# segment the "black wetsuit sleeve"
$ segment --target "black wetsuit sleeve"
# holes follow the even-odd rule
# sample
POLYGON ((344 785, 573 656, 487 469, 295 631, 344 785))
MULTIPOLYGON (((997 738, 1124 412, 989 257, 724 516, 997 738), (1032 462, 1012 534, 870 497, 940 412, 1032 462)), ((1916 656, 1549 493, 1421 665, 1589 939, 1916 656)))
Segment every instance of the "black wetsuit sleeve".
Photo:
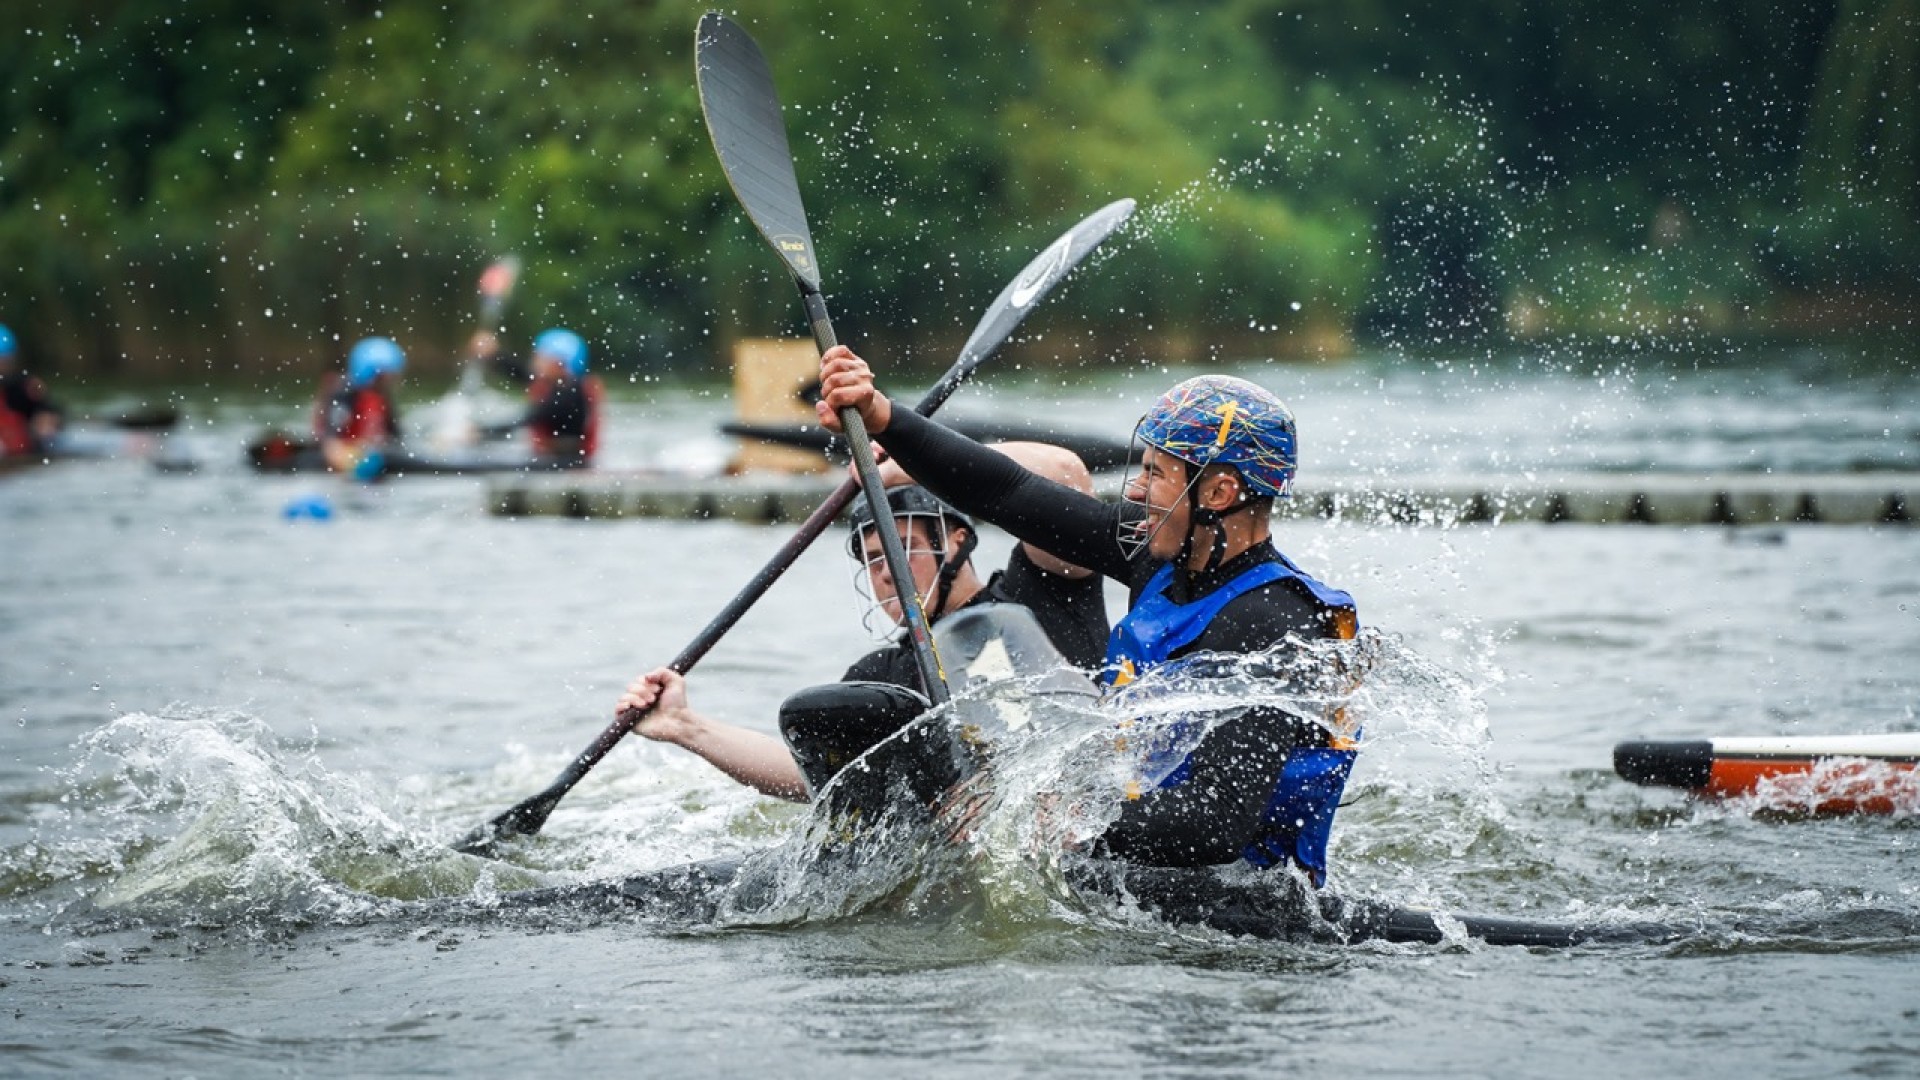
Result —
POLYGON ((959 510, 992 522, 1015 536, 1066 561, 1131 585, 1136 572, 1116 542, 1118 524, 1128 508, 1112 505, 1028 471, 1003 454, 901 407, 895 409, 887 430, 876 438, 915 480, 959 510))
POLYGON ((538 427, 558 437, 579 437, 585 433, 589 404, 585 391, 577 382, 552 387, 548 393, 531 405, 524 420, 525 425, 538 427))

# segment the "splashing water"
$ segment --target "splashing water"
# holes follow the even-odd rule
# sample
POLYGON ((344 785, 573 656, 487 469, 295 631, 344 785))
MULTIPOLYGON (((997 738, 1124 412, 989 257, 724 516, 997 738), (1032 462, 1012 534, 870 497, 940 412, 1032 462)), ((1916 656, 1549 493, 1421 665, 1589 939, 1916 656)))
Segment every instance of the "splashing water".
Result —
POLYGON ((1394 802, 1387 815, 1364 815, 1364 829, 1388 834, 1337 844, 1376 861, 1392 850, 1402 892, 1426 876, 1441 851, 1467 848, 1484 832, 1503 828, 1506 813, 1491 790, 1485 711, 1474 682, 1422 658, 1397 638, 1369 631, 1352 642, 1296 642, 1267 654, 1204 657, 1159 669, 1102 701, 1084 685, 1081 693, 1056 693, 1060 671, 1010 678, 963 687, 948 706, 920 718, 872 750, 821 791, 811 811, 784 843, 750 860, 720 905, 720 921, 729 925, 771 925, 839 918, 879 908, 910 913, 966 906, 987 920, 1024 924, 1043 919, 1136 923, 1140 914, 1074 887, 1076 856, 1118 819, 1130 787, 1156 784, 1213 729, 1253 708, 1274 709, 1364 733, 1362 762, 1374 746, 1424 750, 1451 763, 1455 783, 1400 778, 1392 762, 1372 782, 1368 802, 1394 802), (955 768, 967 778, 929 809, 925 789, 903 779, 905 769, 944 770, 950 754, 966 758, 955 768), (885 798, 851 813, 838 795, 843 787, 871 782, 883 777, 885 798), (1411 818, 1418 843, 1401 836, 1411 818))
MULTIPOLYGON (((81 741, 78 763, 60 774, 68 789, 31 844, 0 854, 0 887, 17 897, 59 885, 69 893, 50 913, 101 919, 267 924, 357 921, 393 911, 398 901, 463 898, 488 910, 504 893, 598 880, 661 864, 663 829, 703 833, 663 845, 669 856, 750 851, 743 868, 700 913, 714 928, 820 922, 880 909, 909 914, 967 907, 993 921, 1138 919, 1081 896, 1069 882, 1069 866, 1119 816, 1129 785, 1152 784, 1218 725, 1255 707, 1276 708, 1362 732, 1362 762, 1384 758, 1335 830, 1334 860, 1391 865, 1402 882, 1505 822, 1488 780, 1485 718, 1475 682, 1426 661, 1395 638, 1370 631, 1355 641, 1296 643, 1287 656, 1207 657, 1161 669, 1101 701, 1079 673, 1052 672, 975 682, 877 747, 828 785, 802 817, 743 815, 735 803, 664 789, 638 799, 632 779, 615 770, 616 810, 585 808, 587 841, 541 838, 511 856, 530 867, 460 856, 411 820, 450 796, 440 789, 399 807, 362 780, 326 769, 312 744, 289 743, 244 714, 186 708, 123 715, 81 741), (1432 781, 1430 762, 1407 767, 1416 750, 1439 756, 1459 782, 1432 781), (928 775, 968 779, 952 791, 929 789, 928 775), (852 813, 840 788, 869 783, 852 813)), ((652 786, 685 787, 689 776, 644 765, 634 770, 652 786)))
POLYGON ((1762 778, 1750 795, 1727 800, 1739 812, 1786 816, 1849 813, 1859 810, 1897 817, 1910 817, 1920 813, 1920 771, 1895 763, 1842 758, 1818 761, 1807 771, 1762 778))
POLYGON ((61 810, 28 848, 5 855, 10 890, 22 892, 53 882, 69 882, 77 902, 60 906, 76 914, 221 922, 296 922, 358 919, 377 912, 389 900, 537 885, 537 876, 459 855, 394 818, 366 786, 321 767, 312 747, 286 746, 261 721, 236 713, 177 707, 156 714, 127 713, 80 741, 81 760, 62 774, 69 788, 61 810))

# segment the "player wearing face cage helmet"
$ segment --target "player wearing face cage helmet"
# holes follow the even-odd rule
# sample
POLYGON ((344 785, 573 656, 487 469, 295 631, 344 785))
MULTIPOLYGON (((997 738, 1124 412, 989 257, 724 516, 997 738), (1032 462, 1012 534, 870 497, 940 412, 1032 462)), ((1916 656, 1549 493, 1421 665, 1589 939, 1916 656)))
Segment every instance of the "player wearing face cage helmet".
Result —
MULTIPOLYGON (((918 486, 894 486, 887 491, 891 524, 903 541, 915 588, 931 621, 981 603, 1024 605, 1066 660, 1091 672, 1101 663, 1108 624, 1101 578, 1030 544, 1015 544, 1004 568, 983 581, 972 564, 977 534, 971 519, 918 486)), ((643 737, 673 743, 694 752, 739 781, 768 794, 800 799, 810 794, 796 758, 780 740, 699 714, 688 705, 686 679, 665 667, 634 680, 616 708, 646 712, 634 729, 643 737)), ((906 724, 928 704, 909 642, 902 635, 857 660, 835 685, 799 691, 787 705, 826 699, 872 705, 861 723, 906 724)), ((851 511, 847 550, 855 564, 856 586, 869 602, 868 613, 884 612, 885 630, 897 626, 901 617, 895 584, 880 554, 881 538, 863 501, 851 511)), ((1061 448, 1037 443, 1000 444, 995 455, 1058 478, 1066 489, 1091 494, 1093 483, 1082 460, 1061 448)), ((782 706, 783 732, 789 707, 782 706)))

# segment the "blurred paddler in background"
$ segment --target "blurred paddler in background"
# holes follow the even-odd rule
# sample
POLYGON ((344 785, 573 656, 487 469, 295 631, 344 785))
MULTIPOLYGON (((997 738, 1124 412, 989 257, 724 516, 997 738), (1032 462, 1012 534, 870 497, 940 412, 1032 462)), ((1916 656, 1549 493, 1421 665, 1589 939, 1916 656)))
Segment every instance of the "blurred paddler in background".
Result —
POLYGON ((47 452, 64 423, 64 411, 51 399, 42 381, 25 371, 20 364, 16 337, 8 326, 0 325, 0 457, 33 455, 47 452))
POLYGON ((598 448, 604 390, 600 379, 589 371, 587 342, 578 334, 565 328, 551 328, 536 337, 529 366, 531 370, 525 412, 513 420, 483 427, 483 433, 491 437, 506 437, 524 429, 536 465, 552 468, 583 468, 589 466, 598 448))
POLYGON ((364 481, 376 481, 384 474, 389 456, 398 451, 401 440, 400 418, 393 394, 405 366, 405 356, 399 345, 387 337, 369 337, 358 341, 350 352, 345 373, 331 373, 323 383, 313 414, 314 431, 328 469, 364 481))

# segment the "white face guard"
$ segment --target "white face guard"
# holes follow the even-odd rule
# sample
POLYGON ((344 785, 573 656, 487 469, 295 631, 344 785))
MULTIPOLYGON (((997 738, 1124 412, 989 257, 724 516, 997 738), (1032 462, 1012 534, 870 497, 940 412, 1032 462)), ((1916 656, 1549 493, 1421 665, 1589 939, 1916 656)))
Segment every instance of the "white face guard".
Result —
MULTIPOLYGON (((849 536, 848 549, 854 560, 852 570, 855 596, 863 628, 876 640, 887 640, 901 625, 901 607, 895 595, 881 597, 877 591, 877 582, 883 579, 890 581, 880 538, 873 533, 873 523, 869 521, 858 526, 849 536)), ((918 560, 931 559, 936 577, 951 548, 946 518, 942 514, 904 513, 893 516, 894 526, 902 532, 901 539, 910 567, 918 560), (912 528, 913 522, 924 522, 923 528, 912 528)), ((930 599, 913 588, 930 620, 938 614, 925 608, 930 599)))
MULTIPOLYGON (((1147 472, 1146 451, 1151 446, 1139 437, 1139 425, 1137 425, 1130 444, 1127 466, 1123 474, 1123 499, 1126 504, 1141 511, 1138 516, 1123 515, 1117 528, 1116 540, 1124 556, 1131 559, 1148 546, 1152 539, 1167 524, 1178 505, 1191 500, 1192 492, 1204 470, 1184 462, 1189 479, 1171 505, 1163 506, 1150 503, 1153 477, 1147 472)), ((1159 457, 1169 460, 1181 460, 1154 446, 1159 457)))

